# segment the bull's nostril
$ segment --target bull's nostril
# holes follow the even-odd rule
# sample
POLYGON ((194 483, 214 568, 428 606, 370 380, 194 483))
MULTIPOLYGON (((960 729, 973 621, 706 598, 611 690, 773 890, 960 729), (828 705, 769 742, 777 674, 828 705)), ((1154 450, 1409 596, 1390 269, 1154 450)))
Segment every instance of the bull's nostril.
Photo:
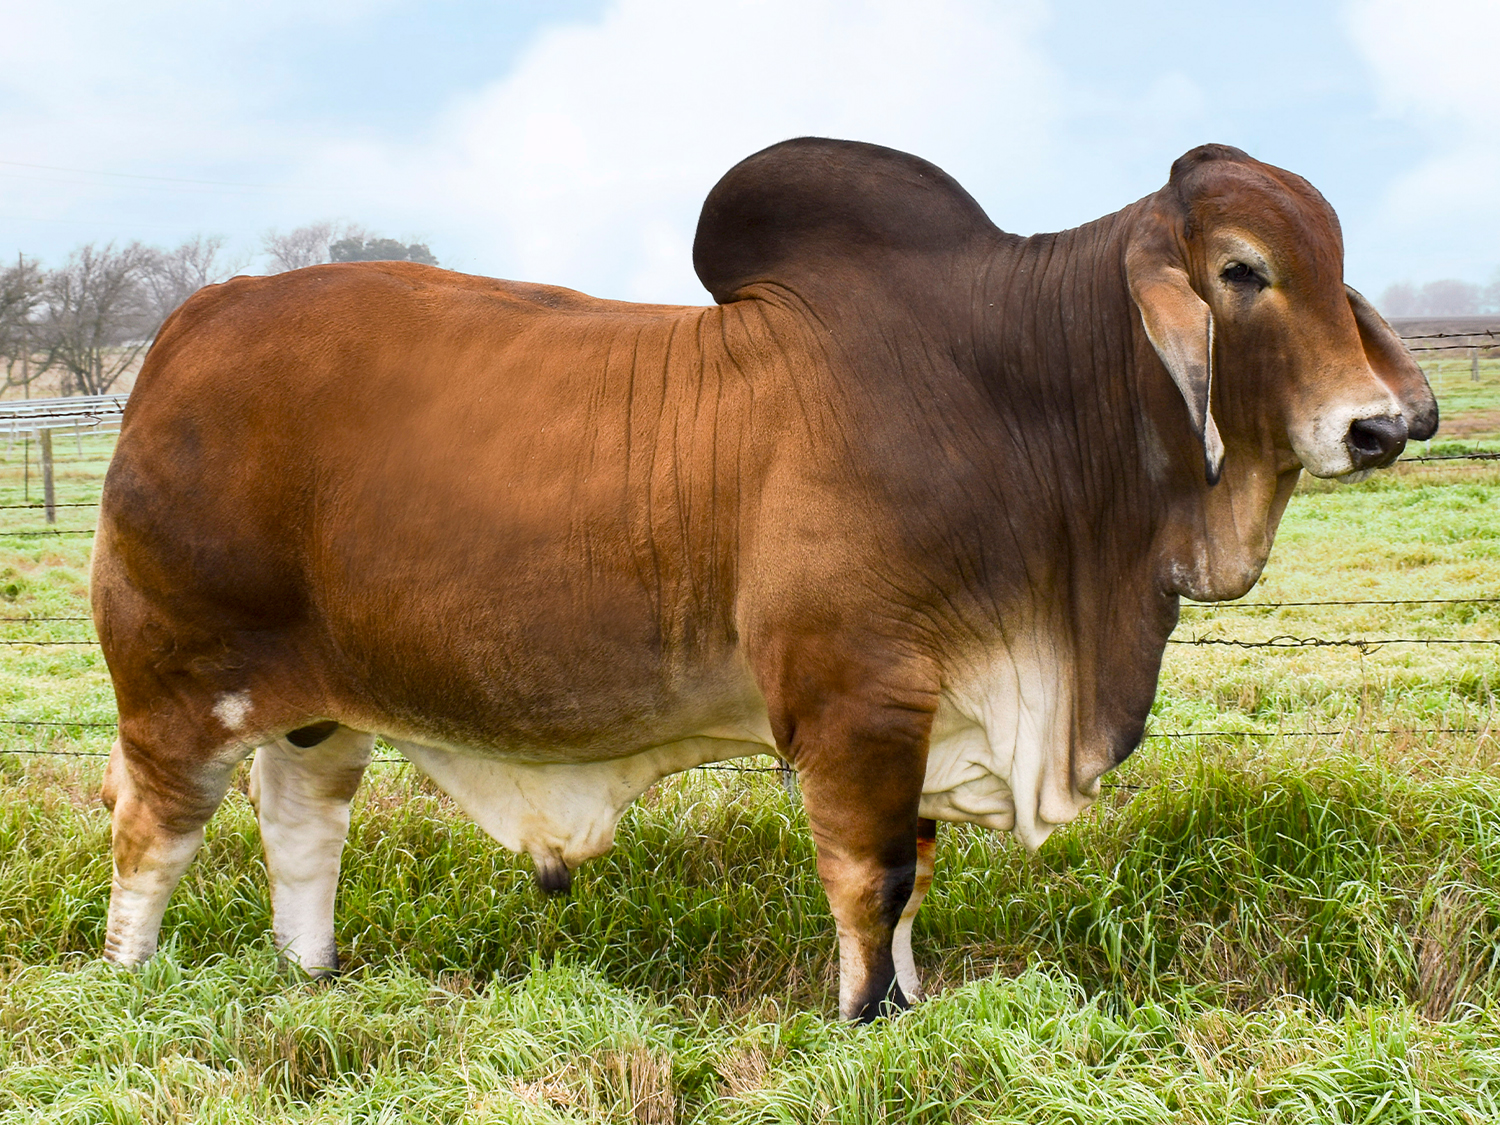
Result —
POLYGON ((1387 466, 1400 454, 1406 442, 1407 432, 1405 421, 1400 417, 1379 416, 1354 420, 1351 424, 1345 442, 1350 454, 1353 469, 1359 470, 1387 466))

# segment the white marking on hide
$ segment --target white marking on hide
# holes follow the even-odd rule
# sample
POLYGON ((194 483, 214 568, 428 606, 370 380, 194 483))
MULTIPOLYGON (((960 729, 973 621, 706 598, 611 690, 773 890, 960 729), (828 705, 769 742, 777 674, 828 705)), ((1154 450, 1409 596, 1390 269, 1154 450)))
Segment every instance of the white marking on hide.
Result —
POLYGON ((233 693, 225 693, 220 696, 214 705, 212 713, 230 732, 239 732, 244 729, 246 720, 252 708, 252 701, 249 691, 233 693))
POLYGON ((936 844, 935 840, 919 840, 917 862, 913 890, 893 933, 892 952, 898 983, 908 1003, 916 1003, 926 997, 914 958, 912 946, 912 932, 914 921, 933 879, 936 844))
MULTIPOLYGON (((113 873, 104 950, 104 959, 129 968, 142 963, 154 955, 167 902, 204 839, 202 827, 181 834, 164 831, 144 795, 138 791, 124 757, 121 744, 117 739, 112 748, 104 782, 113 795, 112 832, 113 873), (128 857, 126 869, 121 867, 121 853, 128 857)), ((222 797, 231 774, 227 767, 206 779, 208 791, 222 797)))
POLYGON ((124 967, 133 967, 147 961, 155 953, 163 917, 169 898, 203 841, 204 831, 199 830, 171 837, 163 832, 140 857, 132 872, 122 871, 115 865, 108 911, 104 958, 124 967))
POLYGON ((1344 403, 1321 410, 1306 419, 1295 419, 1288 431, 1294 451, 1304 468, 1313 475, 1322 478, 1341 477, 1354 471, 1353 459, 1345 440, 1354 421, 1384 418, 1394 420, 1402 417, 1402 409, 1395 397, 1383 389, 1381 393, 1363 402, 1344 403))
POLYGON ((834 909, 838 950, 839 976, 839 1016, 846 1021, 858 1016, 857 1002, 865 996, 869 989, 869 975, 859 931, 846 926, 839 918, 836 905, 834 909))
POLYGON ((1008 648, 991 654, 984 664, 944 692, 934 724, 919 815, 943 821, 975 823, 996 830, 1011 830, 1028 849, 1036 850, 1056 827, 1075 818, 1098 795, 1074 790, 1071 773, 1072 693, 1066 649, 1042 637, 1014 638, 1008 648))

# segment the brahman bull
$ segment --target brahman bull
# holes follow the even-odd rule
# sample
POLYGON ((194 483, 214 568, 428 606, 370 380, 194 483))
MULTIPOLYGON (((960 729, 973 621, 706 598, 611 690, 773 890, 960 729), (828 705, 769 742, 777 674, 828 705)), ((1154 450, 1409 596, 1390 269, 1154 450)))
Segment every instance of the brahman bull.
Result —
POLYGON ((1140 742, 1180 598, 1232 599, 1256 582, 1300 470, 1337 478, 1385 465, 1438 422, 1431 388, 1386 323, 1344 280, 1335 212, 1305 180, 1222 145, 1193 149, 1154 195, 1079 229, 1024 238, 1002 232, 945 172, 913 156, 867 144, 803 138, 766 149, 731 169, 705 201, 692 255, 714 307, 641 306, 404 263, 336 264, 208 287, 163 327, 139 375, 104 490, 91 579, 94 615, 117 695, 120 727, 103 786, 113 817, 114 874, 105 956, 131 966, 154 952, 164 909, 239 761, 255 750, 250 783, 267 855, 277 946, 311 972, 336 968, 333 903, 350 802, 380 733, 501 843, 531 855, 543 888, 566 889, 572 868, 609 848, 621 812, 659 777, 703 763, 771 750, 796 767, 838 936, 841 1015, 862 1019, 919 995, 909 925, 931 876, 935 819, 1010 829, 1031 849, 1097 797, 1100 778, 1140 742))

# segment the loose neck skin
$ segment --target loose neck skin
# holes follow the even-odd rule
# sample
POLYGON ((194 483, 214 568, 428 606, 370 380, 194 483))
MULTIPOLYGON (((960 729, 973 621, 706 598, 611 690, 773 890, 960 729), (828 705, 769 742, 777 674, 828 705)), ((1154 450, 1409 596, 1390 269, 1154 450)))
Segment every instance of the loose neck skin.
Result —
POLYGON ((1077 552, 1090 553, 1090 537, 1125 538, 1116 559, 1141 559, 1150 567, 1146 577, 1158 593, 1209 601, 1240 597, 1258 580, 1300 470, 1285 440, 1278 442, 1266 418, 1275 411, 1243 409, 1225 389, 1236 384, 1257 385, 1256 372, 1234 370, 1232 357, 1219 356, 1213 406, 1228 449, 1222 479, 1211 488, 1204 479, 1202 442, 1192 430, 1186 406, 1151 345, 1127 286, 1125 255, 1133 228, 1149 199, 1077 229, 1022 238, 999 233, 977 264, 974 308, 977 373, 1005 425, 1046 435, 1044 441, 1024 440, 1024 453, 1044 460, 1059 489, 1053 499, 1069 513, 1077 552))
POLYGON ((1232 407, 1219 420, 1229 452, 1219 484, 1206 484, 1203 449, 1183 400, 1148 339, 1126 281, 1126 250, 1141 203, 1076 230, 1021 239, 1000 234, 980 260, 973 303, 975 377, 995 410, 996 460, 1010 527, 1026 529, 1015 545, 1022 554, 1046 555, 1047 580, 1030 594, 1037 608, 1049 601, 1058 636, 1070 644, 1072 690, 1071 774, 1079 792, 1136 748, 1149 715, 1167 637, 1176 625, 1179 596, 1214 601, 1244 594, 1259 575, 1297 473, 1284 471, 1267 425, 1246 422, 1232 407), (1052 529, 1039 548, 1027 540, 1040 528, 1052 529))

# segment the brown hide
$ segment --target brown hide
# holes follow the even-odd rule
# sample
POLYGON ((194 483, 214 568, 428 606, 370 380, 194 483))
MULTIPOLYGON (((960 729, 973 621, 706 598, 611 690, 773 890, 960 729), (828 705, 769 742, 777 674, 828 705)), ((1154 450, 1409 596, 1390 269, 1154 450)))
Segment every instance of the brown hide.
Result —
MULTIPOLYGON (((161 904, 237 756, 268 745, 267 786, 316 775, 322 731, 383 732, 406 745, 492 831, 474 763, 515 763, 555 787, 626 762, 691 746, 657 772, 774 744, 798 768, 840 937, 843 1013, 869 1016, 892 988, 892 932, 914 886, 931 738, 1014 744, 1009 784, 1017 833, 1033 846, 1092 799, 1099 777, 1138 744, 1180 595, 1234 597, 1255 581, 1301 465, 1334 476, 1392 458, 1404 436, 1436 426, 1430 392, 1395 351, 1377 314, 1343 287, 1338 227, 1329 207, 1304 181, 1218 145, 1193 150, 1157 195, 1077 230, 1022 239, 996 229, 962 189, 932 164, 876 146, 808 139, 775 146, 733 168, 706 200, 693 258, 715 307, 639 306, 397 263, 328 266, 209 288, 167 322, 137 382, 105 489, 94 569, 95 615, 120 704, 121 740, 111 764, 117 871, 109 950, 120 961, 150 954, 161 904), (132 882, 143 862, 165 872, 145 891, 132 882)), ((613 830, 611 821, 585 845, 528 843, 551 886, 613 830)), ((329 793, 343 794, 362 750, 345 738, 329 793)), ((301 939, 278 904, 277 939, 301 957, 301 939)))

